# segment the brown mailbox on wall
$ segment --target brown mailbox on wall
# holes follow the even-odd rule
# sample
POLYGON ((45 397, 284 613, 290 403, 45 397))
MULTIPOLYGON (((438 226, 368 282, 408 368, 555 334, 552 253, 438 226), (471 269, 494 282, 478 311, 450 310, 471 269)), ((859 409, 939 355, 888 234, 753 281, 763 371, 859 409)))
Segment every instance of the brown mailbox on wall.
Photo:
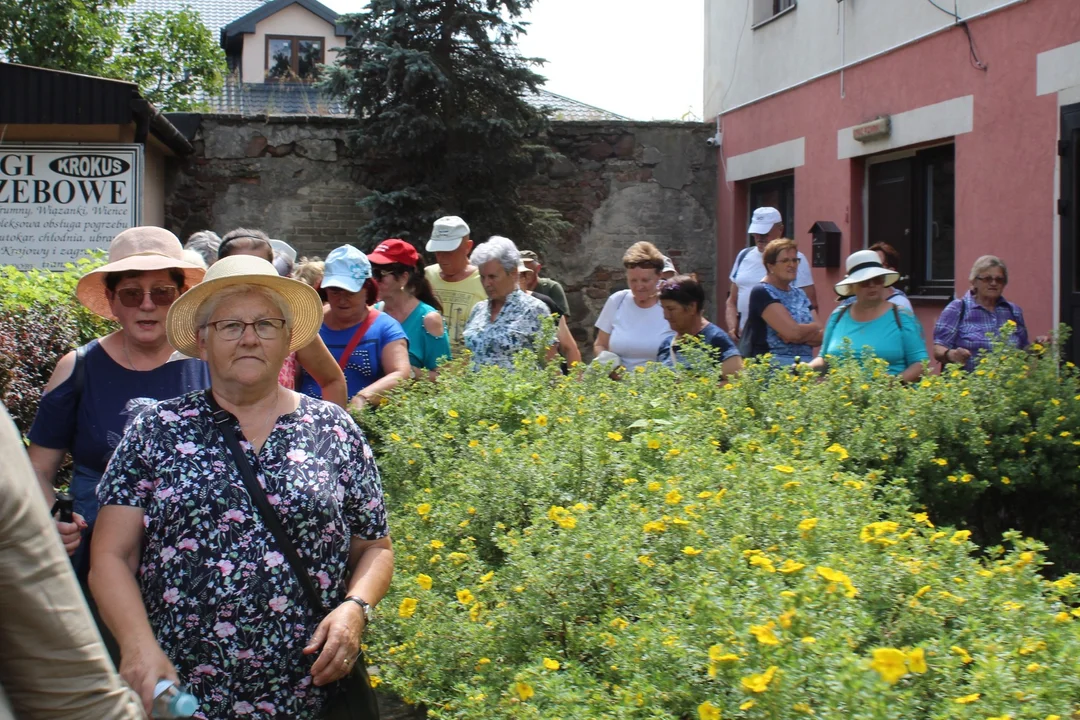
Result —
POLYGON ((840 245, 842 233, 840 229, 835 223, 828 221, 816 221, 809 231, 812 235, 812 267, 835 268, 840 267, 840 245))

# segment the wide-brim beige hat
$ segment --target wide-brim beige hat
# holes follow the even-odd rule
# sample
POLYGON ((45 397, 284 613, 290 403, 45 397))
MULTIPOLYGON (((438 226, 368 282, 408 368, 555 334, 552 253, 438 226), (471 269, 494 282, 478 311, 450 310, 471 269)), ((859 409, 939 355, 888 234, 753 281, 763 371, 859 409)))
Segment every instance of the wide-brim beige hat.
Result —
POLYGON ((875 277, 884 276, 884 286, 889 287, 896 283, 901 276, 898 272, 884 267, 876 251, 870 250, 863 250, 851 254, 848 258, 846 264, 847 276, 834 286, 835 292, 842 297, 848 297, 854 293, 854 285, 875 277))
POLYGON ((190 357, 199 357, 196 318, 203 303, 216 293, 231 286, 251 285, 269 288, 281 295, 290 308, 293 319, 290 352, 306 346, 317 336, 323 320, 323 305, 318 293, 310 286, 297 280, 280 276, 272 264, 261 258, 244 255, 233 255, 218 261, 207 271, 204 280, 175 301, 169 310, 166 322, 167 338, 174 349, 190 357))
POLYGON ((89 272, 80 279, 76 288, 76 296, 85 307, 96 314, 111 320, 115 320, 105 286, 105 276, 110 273, 133 271, 149 271, 177 269, 184 273, 186 287, 194 286, 202 280, 206 269, 183 258, 183 248, 178 238, 167 230, 157 227, 145 226, 127 229, 116 236, 110 243, 108 263, 89 272))

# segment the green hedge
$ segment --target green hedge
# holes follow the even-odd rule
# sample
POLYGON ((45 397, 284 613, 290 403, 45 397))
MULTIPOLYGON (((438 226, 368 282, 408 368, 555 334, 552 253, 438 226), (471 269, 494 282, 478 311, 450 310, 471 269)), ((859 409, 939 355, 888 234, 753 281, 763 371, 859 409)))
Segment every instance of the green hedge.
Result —
POLYGON ((446 372, 438 386, 418 384, 364 421, 373 435, 389 498, 397 564, 394 584, 372 629, 369 651, 386 685, 439 718, 714 718, 718 717, 1027 718, 1068 717, 1080 707, 1080 631, 1076 576, 1043 577, 1043 545, 1013 532, 979 553, 971 531, 943 525, 1036 494, 1072 502, 1079 448, 1072 443, 1080 413, 1076 370, 1033 355, 1001 350, 970 375, 950 372, 909 388, 894 383, 879 370, 841 363, 826 380, 752 367, 736 382, 720 388, 712 378, 660 370, 614 382, 590 370, 577 380, 535 371, 446 372))

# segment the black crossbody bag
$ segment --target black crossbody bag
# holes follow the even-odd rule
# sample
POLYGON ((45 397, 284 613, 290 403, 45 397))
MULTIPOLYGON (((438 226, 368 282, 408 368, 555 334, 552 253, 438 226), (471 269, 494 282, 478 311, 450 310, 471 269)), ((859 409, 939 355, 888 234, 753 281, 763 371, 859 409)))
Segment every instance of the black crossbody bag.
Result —
MULTIPOLYGON (((297 552, 287 532, 258 482, 253 469, 247 459, 232 426, 233 416, 219 406, 210 389, 206 389, 205 397, 213 413, 213 419, 221 432, 253 502, 299 581, 309 605, 309 609, 320 621, 327 613, 310 574, 297 552)), ((363 651, 354 662, 348 676, 336 682, 337 692, 331 694, 331 700, 322 715, 329 720, 379 720, 379 712, 377 699, 371 686, 363 651)))

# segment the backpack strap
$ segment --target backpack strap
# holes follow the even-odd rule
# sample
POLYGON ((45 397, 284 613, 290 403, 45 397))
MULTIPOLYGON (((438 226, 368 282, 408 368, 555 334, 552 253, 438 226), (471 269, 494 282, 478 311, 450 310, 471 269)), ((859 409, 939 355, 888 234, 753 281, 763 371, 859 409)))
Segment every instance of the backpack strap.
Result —
POLYGON ((903 327, 900 315, 900 308, 896 304, 890 303, 892 306, 892 310, 898 329, 902 332, 903 327))
POLYGON ((733 275, 737 276, 741 264, 745 257, 752 248, 757 246, 750 246, 752 247, 747 247, 740 251, 737 256, 734 265, 733 275))

